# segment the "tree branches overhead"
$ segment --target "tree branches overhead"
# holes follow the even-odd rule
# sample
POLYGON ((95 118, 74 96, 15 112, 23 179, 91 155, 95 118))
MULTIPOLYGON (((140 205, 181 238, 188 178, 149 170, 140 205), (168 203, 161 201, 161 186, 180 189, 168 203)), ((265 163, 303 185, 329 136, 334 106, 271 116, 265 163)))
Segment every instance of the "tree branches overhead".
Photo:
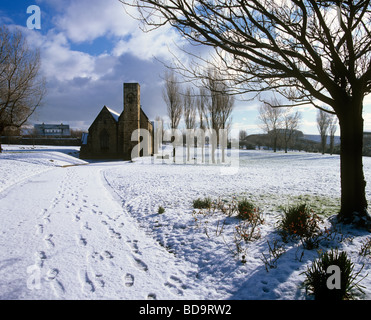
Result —
POLYGON ((169 23, 193 44, 201 44, 214 47, 216 54, 212 62, 224 75, 225 79, 233 79, 240 92, 261 92, 274 90, 294 103, 308 102, 319 108, 318 100, 334 109, 340 108, 336 100, 350 99, 355 93, 365 95, 371 92, 371 13, 370 0, 341 0, 328 1, 306 0, 168 0, 135 0, 131 2, 119 0, 127 5, 139 8, 139 18, 147 28, 155 28, 169 23))

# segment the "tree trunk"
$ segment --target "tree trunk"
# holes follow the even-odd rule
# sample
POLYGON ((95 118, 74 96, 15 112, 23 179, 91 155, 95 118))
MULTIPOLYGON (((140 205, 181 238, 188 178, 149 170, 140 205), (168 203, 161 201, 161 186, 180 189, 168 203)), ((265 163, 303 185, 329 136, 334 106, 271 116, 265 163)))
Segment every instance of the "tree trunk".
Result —
POLYGON ((364 221, 370 221, 370 217, 367 212, 367 202, 365 194, 365 190, 366 182, 364 178, 362 157, 363 139, 363 123, 362 112, 355 112, 354 107, 348 106, 347 111, 338 115, 339 119, 341 140, 340 163, 341 185, 341 208, 338 218, 345 223, 359 222, 361 216, 364 221))
POLYGON ((326 150, 327 139, 327 135, 322 135, 321 138, 321 143, 322 155, 324 155, 326 150))

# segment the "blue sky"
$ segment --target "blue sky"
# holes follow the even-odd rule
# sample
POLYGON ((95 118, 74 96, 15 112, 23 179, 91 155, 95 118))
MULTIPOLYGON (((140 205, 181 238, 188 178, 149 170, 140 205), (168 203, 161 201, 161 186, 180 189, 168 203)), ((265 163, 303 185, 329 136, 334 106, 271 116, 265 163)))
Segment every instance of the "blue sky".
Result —
MULTIPOLYGON (((86 130, 104 105, 121 112, 123 108, 122 87, 124 82, 138 82, 141 86, 141 105, 151 120, 158 115, 166 118, 166 107, 162 97, 164 65, 159 61, 170 64, 174 54, 181 59, 187 59, 186 55, 176 47, 186 45, 185 41, 168 27, 144 34, 140 29, 138 23, 126 13, 121 3, 116 0, 2 0, 0 7, 0 23, 22 28, 27 36, 30 45, 40 48, 42 59, 42 71, 47 81, 48 92, 43 105, 32 119, 30 123, 68 123, 71 127, 86 130), (30 30, 26 27, 29 16, 26 11, 29 5, 38 5, 41 11, 41 30, 30 30)), ((248 134, 261 132, 257 116, 259 101, 237 101, 232 117, 235 130, 246 129, 248 134)), ((316 121, 316 109, 312 107, 301 107, 302 121, 299 129, 308 134, 317 134, 316 121)), ((366 98, 365 115, 365 130, 371 131, 371 98, 366 98)))

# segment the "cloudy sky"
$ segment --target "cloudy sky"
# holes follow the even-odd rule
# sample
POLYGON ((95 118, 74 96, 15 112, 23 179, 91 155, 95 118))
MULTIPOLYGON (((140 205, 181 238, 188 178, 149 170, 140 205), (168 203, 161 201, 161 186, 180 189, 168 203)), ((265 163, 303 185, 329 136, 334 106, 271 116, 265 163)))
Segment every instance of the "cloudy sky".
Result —
MULTIPOLYGON (((119 112, 123 110, 122 86, 124 82, 138 82, 141 87, 141 103, 144 110, 151 120, 158 115, 166 117, 166 107, 162 98, 163 79, 161 78, 165 70, 163 63, 170 64, 174 55, 181 59, 188 59, 178 47, 187 46, 186 42, 170 28, 164 28, 148 33, 142 32, 137 21, 131 18, 118 0, 1 0, 0 9, 0 23, 22 28, 27 36, 30 45, 40 48, 42 59, 42 71, 47 81, 48 92, 43 105, 32 120, 32 123, 67 123, 73 128, 86 130, 104 105, 119 112), (31 5, 37 5, 41 12, 41 29, 27 30, 27 21, 32 14, 27 14, 27 8, 31 5)), ((249 134, 261 132, 257 116, 258 101, 237 101, 233 114, 233 122, 235 130, 246 129, 249 134)), ((317 134, 315 118, 316 108, 301 108, 303 117, 300 129, 306 134, 317 134)), ((369 102, 365 107, 365 130, 371 131, 371 99, 365 99, 369 102)))

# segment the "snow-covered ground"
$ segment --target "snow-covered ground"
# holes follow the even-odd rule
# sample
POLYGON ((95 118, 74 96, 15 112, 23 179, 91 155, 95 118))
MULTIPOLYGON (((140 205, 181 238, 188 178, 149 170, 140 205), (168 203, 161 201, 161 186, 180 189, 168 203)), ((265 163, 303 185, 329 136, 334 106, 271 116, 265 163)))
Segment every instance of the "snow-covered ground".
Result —
MULTIPOLYGON (((231 169, 219 165, 186 163, 179 155, 174 165, 171 160, 137 159, 132 162, 85 162, 77 158, 78 147, 27 147, 3 145, 5 152, 0 155, 0 299, 197 299, 308 299, 302 284, 305 277, 302 273, 318 255, 317 250, 305 250, 299 241, 282 242, 276 227, 284 207, 304 201, 312 205, 316 212, 325 214, 323 225, 328 225, 327 217, 335 213, 339 206, 340 182, 338 156, 333 156, 293 152, 288 154, 263 151, 240 151, 239 158, 236 149, 229 156, 233 158, 231 169), (228 216, 219 209, 205 210, 193 210, 193 199, 209 197, 226 208, 240 199, 247 198, 256 204, 265 222, 259 226, 259 238, 249 242, 238 242, 237 228, 241 223, 234 215, 228 216), (275 261, 268 248, 275 244, 281 248, 281 256, 275 261), (157 213, 160 206, 166 210, 161 214, 157 213)), ((354 263, 356 272, 364 265, 361 274, 365 295, 356 295, 360 299, 371 299, 371 271, 370 258, 359 255, 362 246, 370 237, 369 233, 344 226, 335 239, 322 243, 319 249, 326 250, 334 246, 346 251, 354 263)), ((367 182, 367 198, 371 205, 371 158, 364 158, 364 169, 367 182)))

